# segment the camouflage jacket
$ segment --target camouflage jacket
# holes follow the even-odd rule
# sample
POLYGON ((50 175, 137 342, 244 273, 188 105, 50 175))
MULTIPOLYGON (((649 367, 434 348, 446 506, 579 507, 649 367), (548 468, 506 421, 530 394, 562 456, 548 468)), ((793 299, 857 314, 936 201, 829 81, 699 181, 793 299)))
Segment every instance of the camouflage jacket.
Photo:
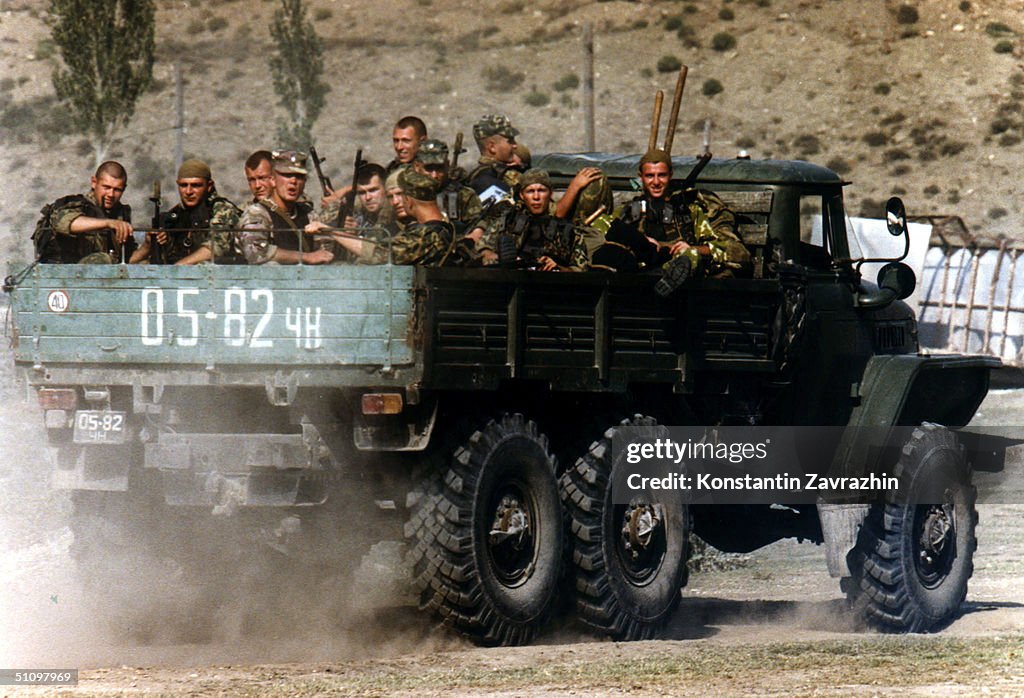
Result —
POLYGON ((642 233, 657 241, 671 243, 680 239, 694 246, 708 246, 711 256, 698 259, 695 251, 690 253, 694 260, 703 266, 702 272, 709 276, 727 275, 747 268, 752 264, 749 252, 735 233, 736 228, 734 215, 717 195, 707 190, 691 190, 687 192, 675 191, 663 200, 652 200, 646 195, 638 197, 621 212, 621 219, 637 226, 642 233))
POLYGON ((303 239, 303 229, 308 223, 320 220, 309 201, 297 201, 290 213, 278 207, 272 199, 263 199, 245 208, 238 225, 240 246, 248 264, 261 264, 271 261, 279 248, 289 250, 312 249, 314 242, 310 239, 303 239))
POLYGON ((472 188, 450 182, 438 193, 437 202, 442 212, 455 227, 458 233, 464 233, 471 229, 480 220, 483 210, 480 198, 472 188))
POLYGON ((123 250, 113 241, 110 229, 80 233, 71 233, 71 225, 74 220, 82 216, 131 221, 131 206, 120 203, 110 211, 101 208, 91 190, 87 193, 79 196, 65 197, 57 202, 49 214, 50 225, 55 233, 62 263, 76 263, 88 256, 99 254, 107 254, 112 262, 120 261, 122 254, 125 260, 129 259, 136 246, 133 238, 129 238, 126 242, 123 250))
MULTIPOLYGON (((395 264, 404 265, 440 266, 457 263, 456 244, 456 235, 453 225, 446 221, 429 221, 424 223, 413 223, 392 237, 390 247, 390 261, 395 264)), ((362 259, 365 263, 383 264, 389 262, 388 247, 364 240, 362 259)))
POLYGON ((499 238, 505 234, 512 237, 520 263, 528 265, 539 257, 548 256, 560 266, 576 270, 583 270, 589 262, 589 257, 583 229, 566 219, 561 219, 549 214, 533 216, 522 206, 503 207, 500 215, 489 219, 481 241, 480 249, 487 249, 497 252, 500 248, 499 238))
POLYGON ((215 259, 222 257, 230 252, 232 248, 233 229, 237 227, 241 213, 240 209, 227 199, 213 194, 196 206, 189 209, 179 203, 163 215, 161 227, 168 232, 168 241, 164 248, 164 259, 166 264, 174 264, 202 247, 209 248, 215 259))
POLYGON ((480 156, 477 167, 468 174, 467 185, 472 188, 484 205, 497 200, 510 193, 515 182, 506 177, 508 170, 506 165, 488 157, 480 156))

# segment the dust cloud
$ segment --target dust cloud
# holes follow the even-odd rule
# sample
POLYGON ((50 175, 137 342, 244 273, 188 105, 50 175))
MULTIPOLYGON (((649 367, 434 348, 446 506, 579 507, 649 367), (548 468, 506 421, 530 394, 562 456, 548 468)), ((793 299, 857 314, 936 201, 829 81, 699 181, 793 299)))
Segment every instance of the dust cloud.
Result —
POLYGON ((128 665, 183 665, 315 661, 373 658, 461 647, 465 644, 415 610, 405 581, 401 543, 379 543, 370 550, 340 547, 321 535, 315 548, 296 558, 282 541, 295 528, 319 525, 312 514, 293 519, 281 514, 252 518, 241 512, 229 517, 169 515, 159 519, 135 511, 126 516, 129 526, 115 526, 98 498, 73 496, 50 488, 51 459, 35 397, 16 376, 7 346, 0 353, 0 630, 0 668, 80 668, 128 665))

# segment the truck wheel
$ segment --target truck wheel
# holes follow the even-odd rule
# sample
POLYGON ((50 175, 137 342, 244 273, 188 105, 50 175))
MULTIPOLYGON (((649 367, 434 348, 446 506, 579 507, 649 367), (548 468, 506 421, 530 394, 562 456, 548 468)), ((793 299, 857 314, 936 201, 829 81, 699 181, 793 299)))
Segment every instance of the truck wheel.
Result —
POLYGON ((927 632, 940 629, 955 618, 966 596, 968 581, 973 572, 973 554, 977 547, 975 532, 978 516, 975 508, 976 490, 971 483, 971 469, 955 434, 938 425, 925 423, 915 430, 902 449, 894 474, 899 480, 899 494, 889 497, 886 503, 872 506, 848 562, 852 575, 847 591, 852 607, 869 624, 884 632, 927 632))
POLYGON ((519 415, 506 415, 473 434, 465 445, 457 449, 442 482, 426 479, 413 498, 412 514, 405 531, 412 545, 408 557, 422 608, 437 612, 448 625, 479 643, 489 645, 518 645, 528 643, 545 623, 552 609, 561 576, 563 525, 555 475, 556 461, 549 451, 547 438, 538 432, 535 424, 519 415))
POLYGON ((619 640, 636 640, 656 637, 670 618, 680 601, 680 593, 687 580, 689 512, 677 490, 650 490, 639 492, 625 504, 613 502, 611 482, 616 471, 625 465, 619 460, 612 461, 612 440, 619 427, 640 427, 654 435, 658 425, 654 419, 637 415, 607 430, 560 480, 562 498, 570 513, 578 617, 585 625, 619 640))

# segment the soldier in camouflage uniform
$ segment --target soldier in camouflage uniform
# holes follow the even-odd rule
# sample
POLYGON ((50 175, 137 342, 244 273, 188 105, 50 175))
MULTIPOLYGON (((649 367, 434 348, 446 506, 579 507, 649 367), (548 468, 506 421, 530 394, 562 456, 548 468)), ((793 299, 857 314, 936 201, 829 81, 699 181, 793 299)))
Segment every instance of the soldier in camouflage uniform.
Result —
POLYGON ((130 207, 120 202, 128 179, 121 163, 107 161, 100 165, 90 180, 90 190, 86 194, 66 196, 43 210, 48 222, 37 234, 43 239, 35 240, 43 263, 114 263, 120 261, 138 261, 140 256, 134 241, 130 207))
POLYGON ((312 238, 303 239, 304 233, 313 233, 322 226, 312 204, 302 198, 307 175, 306 154, 286 150, 273 152, 274 189, 270 197, 262 199, 246 208, 239 222, 241 247, 248 264, 327 264, 333 260, 333 253, 327 249, 307 250, 313 245, 312 238))
POLYGON ((436 200, 438 188, 434 179, 406 167, 398 175, 398 183, 402 190, 403 208, 412 214, 415 220, 391 239, 390 252, 385 246, 376 244, 370 241, 335 235, 335 242, 367 263, 380 264, 390 261, 395 264, 408 265, 443 266, 460 262, 462 249, 458 243, 453 226, 444 219, 436 200))
POLYGON ((489 217, 480 245, 480 251, 494 249, 502 266, 526 267, 544 271, 561 270, 582 271, 588 264, 588 257, 582 229, 578 228, 572 221, 554 216, 550 212, 553 189, 548 172, 532 168, 522 175, 516 205, 504 207, 499 216, 489 217))
POLYGON ((160 236, 163 262, 167 264, 191 265, 220 259, 231 251, 233 231, 237 226, 241 211, 233 203, 217 194, 210 168, 205 162, 195 159, 190 159, 183 162, 178 171, 176 182, 181 202, 161 216, 161 228, 165 235, 160 236))
POLYGON ((448 221, 454 225, 456 232, 460 237, 473 227, 481 216, 482 208, 481 201, 474 190, 449 179, 449 147, 442 141, 434 139, 427 139, 422 144, 413 165, 414 169, 421 174, 427 175, 437 182, 439 189, 437 200, 438 205, 448 221))
POLYGON ((398 178, 402 170, 397 170, 389 174, 385 182, 385 194, 393 215, 393 226, 399 231, 403 230, 414 221, 413 217, 405 210, 402 189, 399 183, 398 178))
MULTIPOLYGON (((324 200, 324 206, 321 212, 321 220, 326 224, 335 224, 341 222, 346 231, 377 244, 386 244, 398 229, 393 210, 387 199, 385 188, 385 168, 375 163, 363 163, 356 173, 356 193, 354 209, 343 221, 339 221, 342 206, 351 188, 351 184, 335 192, 324 200)), ((351 255, 343 246, 334 263, 368 263, 364 259, 351 255)))
POLYGON ((407 116, 398 120, 393 128, 392 141, 396 157, 386 166, 386 172, 390 174, 401 168, 407 167, 414 161, 421 144, 427 137, 427 128, 422 119, 414 116, 407 116))
POLYGON ((654 149, 647 152, 640 160, 639 174, 644 191, 618 214, 624 225, 615 226, 608 232, 608 241, 623 242, 632 249, 640 263, 647 266, 664 265, 662 280, 656 288, 661 295, 668 295, 690 276, 726 277, 749 272, 751 265, 750 254, 736 235, 734 215, 717 196, 710 191, 693 189, 682 191, 671 187, 672 166, 670 157, 662 150, 654 149))
POLYGON ((474 137, 480 152, 480 156, 477 167, 470 172, 467 183, 478 195, 482 203, 486 205, 508 195, 512 189, 512 185, 505 177, 509 167, 513 162, 518 132, 505 115, 486 115, 474 125, 474 137))

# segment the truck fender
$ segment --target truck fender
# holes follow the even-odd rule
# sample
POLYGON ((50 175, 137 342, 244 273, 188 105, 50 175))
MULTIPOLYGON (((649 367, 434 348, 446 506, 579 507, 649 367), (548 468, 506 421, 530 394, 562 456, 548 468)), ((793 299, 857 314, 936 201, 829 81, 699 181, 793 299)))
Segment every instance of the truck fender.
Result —
MULTIPOLYGON (((880 460, 901 432, 897 426, 915 426, 926 421, 953 427, 961 427, 968 423, 987 393, 990 370, 1002 367, 1001 361, 995 357, 950 355, 892 355, 870 357, 859 383, 852 392, 856 402, 833 457, 829 471, 830 476, 851 477, 876 471, 880 460)), ((834 577, 849 577, 845 556, 854 547, 859 529, 868 511, 867 505, 836 501, 819 501, 818 508, 826 550, 829 573, 834 577)))

